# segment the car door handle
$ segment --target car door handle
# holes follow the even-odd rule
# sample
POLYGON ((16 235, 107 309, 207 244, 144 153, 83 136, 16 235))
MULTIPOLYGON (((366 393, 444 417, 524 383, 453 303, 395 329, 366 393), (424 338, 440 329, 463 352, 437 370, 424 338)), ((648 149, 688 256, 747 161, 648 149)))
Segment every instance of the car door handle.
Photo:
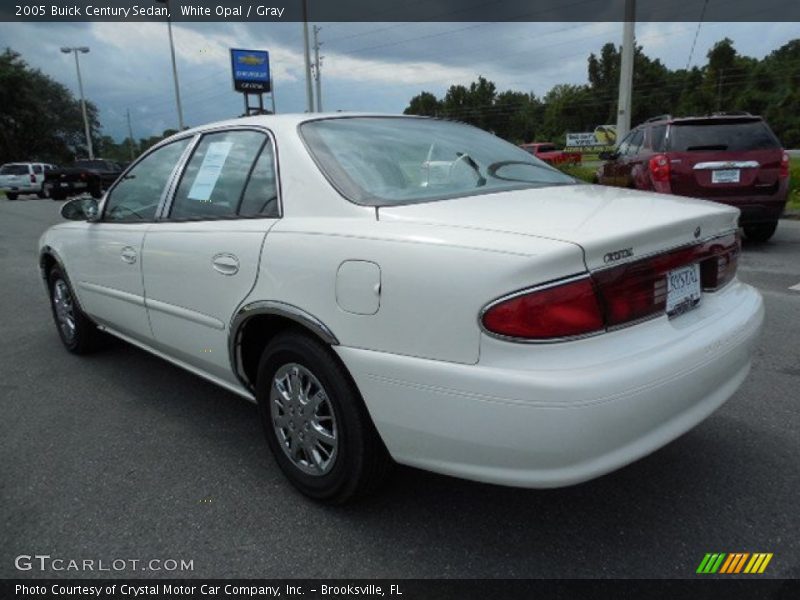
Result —
POLYGON ((215 270, 224 275, 233 275, 237 273, 239 269, 239 260, 235 255, 224 253, 226 254, 217 254, 212 259, 212 265, 215 270))
POLYGON ((125 246, 121 251, 121 258, 123 262, 130 264, 134 264, 137 259, 137 253, 135 249, 129 246, 125 246))

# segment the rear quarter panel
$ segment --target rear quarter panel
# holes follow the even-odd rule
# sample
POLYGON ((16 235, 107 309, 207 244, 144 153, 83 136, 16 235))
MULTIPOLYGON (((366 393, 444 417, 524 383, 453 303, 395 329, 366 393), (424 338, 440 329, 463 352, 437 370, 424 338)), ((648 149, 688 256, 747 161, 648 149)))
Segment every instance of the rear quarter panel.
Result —
POLYGON ((425 358, 471 364, 478 361, 481 332, 478 322, 479 311, 491 300, 516 290, 586 270, 580 248, 573 244, 518 235, 415 224, 392 223, 363 219, 283 219, 267 235, 257 284, 247 301, 276 300, 294 305, 321 320, 345 346, 425 358), (336 283, 338 268, 346 260, 370 261, 380 267, 380 294, 378 311, 372 315, 352 314, 337 304, 336 283))

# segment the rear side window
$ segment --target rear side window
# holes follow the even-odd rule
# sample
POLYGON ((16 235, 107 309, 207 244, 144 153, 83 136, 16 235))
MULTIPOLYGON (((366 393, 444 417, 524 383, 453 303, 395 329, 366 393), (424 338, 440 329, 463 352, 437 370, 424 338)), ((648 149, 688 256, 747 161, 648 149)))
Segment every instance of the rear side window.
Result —
POLYGON ((640 129, 635 132, 632 137, 630 141, 629 145, 625 154, 630 155, 637 155, 642 144, 644 135, 643 130, 640 129))
POLYGON ((252 171, 243 196, 239 210, 239 215, 245 217, 255 217, 260 216, 268 218, 275 218, 279 217, 277 176, 275 170, 275 158, 271 142, 267 141, 252 171))
POLYGON ((178 187, 170 214, 170 219, 203 219, 231 217, 235 216, 244 193, 246 184, 257 157, 267 140, 267 135, 253 131, 230 131, 205 135, 195 149, 182 177, 178 187))
POLYGON ((763 121, 746 121, 738 122, 674 123, 670 131, 669 150, 682 152, 703 151, 742 151, 781 148, 778 140, 763 121))
POLYGON ((27 165, 10 164, 8 165, 3 165, 0 169, 0 174, 7 175, 21 175, 29 173, 29 169, 27 165))
POLYGON ((41 174, 43 170, 42 166, 40 165, 34 165, 33 168, 33 172, 36 174, 41 174))
POLYGON ((666 125, 655 125, 650 130, 650 148, 657 152, 661 152, 665 150, 666 125))

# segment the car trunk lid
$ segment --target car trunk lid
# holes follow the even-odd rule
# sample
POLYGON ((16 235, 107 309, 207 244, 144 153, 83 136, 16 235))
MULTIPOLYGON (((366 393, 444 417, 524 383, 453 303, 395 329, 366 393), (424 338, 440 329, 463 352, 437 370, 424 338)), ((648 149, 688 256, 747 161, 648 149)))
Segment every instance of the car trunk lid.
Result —
POLYGON ((494 193, 425 203, 378 208, 378 218, 385 221, 411 221, 442 226, 513 233, 574 243, 583 249, 585 266, 591 271, 692 244, 736 228, 739 211, 719 204, 686 198, 590 185, 570 185, 494 193))

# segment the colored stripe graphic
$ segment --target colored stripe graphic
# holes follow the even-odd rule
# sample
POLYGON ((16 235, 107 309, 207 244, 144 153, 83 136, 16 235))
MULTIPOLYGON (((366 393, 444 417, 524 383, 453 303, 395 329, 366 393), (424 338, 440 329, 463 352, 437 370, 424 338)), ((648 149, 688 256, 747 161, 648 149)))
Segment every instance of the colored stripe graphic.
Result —
POLYGON ((726 553, 707 553, 698 568, 696 572, 703 574, 712 574, 716 573, 726 556, 726 553))
POLYGON ((737 574, 741 573, 750 574, 762 574, 773 557, 773 553, 706 553, 696 571, 699 574, 737 574))
POLYGON ((745 569, 744 573, 758 574, 763 573, 767 565, 773 556, 773 553, 755 553, 745 569))
POLYGON ((731 553, 720 571, 720 573, 726 574, 739 573, 743 567, 746 560, 749 557, 749 553, 731 553))

